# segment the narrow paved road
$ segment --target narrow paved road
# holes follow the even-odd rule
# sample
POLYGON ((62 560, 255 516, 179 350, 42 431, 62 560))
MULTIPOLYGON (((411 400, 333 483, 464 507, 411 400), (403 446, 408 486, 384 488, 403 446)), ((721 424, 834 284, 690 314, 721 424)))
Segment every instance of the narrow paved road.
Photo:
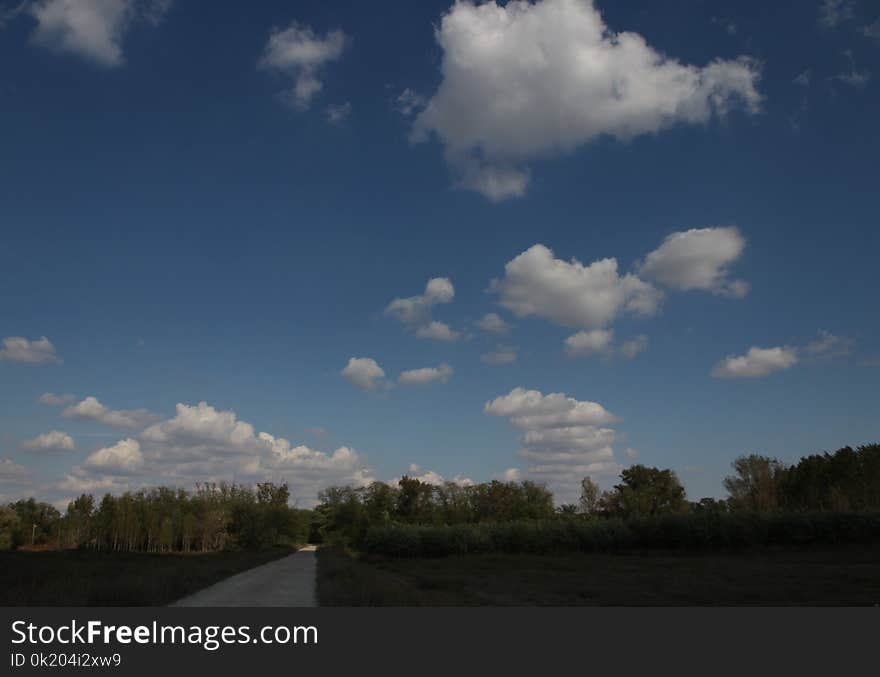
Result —
POLYGON ((316 567, 315 546, 307 546, 294 554, 242 572, 182 599, 171 605, 189 607, 282 606, 298 606, 305 607, 316 606, 315 585, 316 567))

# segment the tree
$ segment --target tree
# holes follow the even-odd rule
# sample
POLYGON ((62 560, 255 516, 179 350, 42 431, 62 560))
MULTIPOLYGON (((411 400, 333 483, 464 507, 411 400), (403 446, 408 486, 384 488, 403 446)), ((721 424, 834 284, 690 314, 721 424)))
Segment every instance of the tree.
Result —
POLYGON ((634 518, 687 512, 688 508, 684 489, 675 473, 668 469, 663 470, 638 464, 623 470, 620 475, 622 481, 601 498, 602 511, 612 517, 634 518))
POLYGON ((581 483, 581 492, 578 506, 580 514, 593 515, 598 511, 601 494, 598 484, 590 477, 584 477, 581 483))
POLYGON ((0 551, 4 550, 8 550, 13 547, 15 534, 19 526, 19 520, 18 516, 14 510, 8 507, 0 506, 0 551))
POLYGON ((736 474, 725 478, 723 484, 730 495, 730 501, 733 509, 762 512, 773 511, 779 507, 780 491, 780 479, 785 467, 777 460, 754 454, 737 458, 732 464, 736 474))

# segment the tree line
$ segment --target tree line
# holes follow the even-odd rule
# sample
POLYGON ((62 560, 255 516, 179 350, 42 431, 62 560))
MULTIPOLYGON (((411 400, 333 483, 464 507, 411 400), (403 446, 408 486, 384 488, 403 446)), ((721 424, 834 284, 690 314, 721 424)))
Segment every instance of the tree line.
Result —
POLYGON ((262 482, 254 487, 223 483, 199 484, 193 492, 162 487, 114 496, 108 493, 97 504, 93 496, 85 494, 70 502, 63 517, 53 506, 30 499, 18 501, 0 509, 0 550, 23 546, 47 546, 61 548, 84 548, 110 552, 205 552, 234 549, 260 549, 282 544, 307 543, 311 527, 312 512, 291 507, 288 486, 262 482))

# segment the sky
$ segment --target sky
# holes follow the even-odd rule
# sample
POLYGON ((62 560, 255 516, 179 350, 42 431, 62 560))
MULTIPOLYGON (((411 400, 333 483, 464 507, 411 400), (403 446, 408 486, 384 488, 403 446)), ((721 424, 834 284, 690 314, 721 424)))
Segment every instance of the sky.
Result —
POLYGON ((574 500, 584 475, 610 489, 622 468, 637 462, 675 470, 692 498, 724 495, 722 482, 736 456, 758 452, 790 463, 805 455, 880 440, 880 316, 877 301, 880 7, 866 0, 787 2, 548 0, 529 2, 213 2, 174 0, 0 0, 0 502, 33 495, 60 506, 81 493, 117 493, 160 484, 191 488, 201 481, 288 482, 297 505, 310 506, 322 487, 416 476, 432 482, 529 479, 547 484, 560 502, 574 500))

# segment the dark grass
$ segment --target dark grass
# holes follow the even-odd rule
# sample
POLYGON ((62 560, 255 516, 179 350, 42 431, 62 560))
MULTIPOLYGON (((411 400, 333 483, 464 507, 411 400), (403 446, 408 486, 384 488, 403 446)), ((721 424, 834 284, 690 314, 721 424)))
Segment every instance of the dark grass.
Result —
POLYGON ((293 549, 280 547, 267 550, 188 554, 102 553, 91 551, 68 550, 43 552, 0 552, 0 606, 159 606, 168 604, 239 572, 290 554, 293 549))
POLYGON ((358 606, 479 605, 501 606, 662 605, 797 605, 880 605, 880 544, 846 546, 763 548, 734 552, 683 552, 633 551, 613 553, 575 553, 562 555, 490 554, 413 559, 370 558, 360 561, 332 551, 318 551, 318 596, 320 605, 358 606))

